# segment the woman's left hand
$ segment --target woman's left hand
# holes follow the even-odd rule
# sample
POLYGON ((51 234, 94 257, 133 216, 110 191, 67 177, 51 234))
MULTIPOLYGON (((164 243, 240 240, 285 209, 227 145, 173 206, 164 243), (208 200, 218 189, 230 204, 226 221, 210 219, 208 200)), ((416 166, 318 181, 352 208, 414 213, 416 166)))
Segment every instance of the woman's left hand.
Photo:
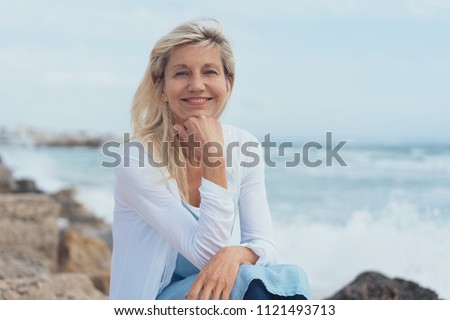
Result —
POLYGON ((186 295, 186 299, 190 300, 194 300, 198 299, 203 300, 220 300, 218 299, 227 300, 230 298, 230 294, 232 290, 241 264, 255 264, 259 257, 251 250, 249 248, 241 246, 229 246, 223 248, 216 253, 203 268, 200 272, 190 290, 186 295))

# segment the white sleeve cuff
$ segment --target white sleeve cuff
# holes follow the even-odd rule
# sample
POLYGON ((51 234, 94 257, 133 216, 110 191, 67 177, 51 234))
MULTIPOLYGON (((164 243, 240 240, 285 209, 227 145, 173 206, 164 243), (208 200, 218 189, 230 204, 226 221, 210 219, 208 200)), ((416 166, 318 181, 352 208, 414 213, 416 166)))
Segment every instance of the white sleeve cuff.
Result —
POLYGON ((259 265, 266 266, 271 265, 276 263, 276 257, 271 258, 270 260, 265 250, 261 247, 252 243, 241 243, 240 246, 246 247, 252 250, 255 254, 259 256, 259 258, 256 262, 255 265, 259 265))
POLYGON ((214 198, 232 199, 233 197, 233 189, 232 185, 228 183, 228 189, 226 189, 202 177, 201 185, 199 189, 200 192, 202 196, 204 195, 213 197, 214 198))

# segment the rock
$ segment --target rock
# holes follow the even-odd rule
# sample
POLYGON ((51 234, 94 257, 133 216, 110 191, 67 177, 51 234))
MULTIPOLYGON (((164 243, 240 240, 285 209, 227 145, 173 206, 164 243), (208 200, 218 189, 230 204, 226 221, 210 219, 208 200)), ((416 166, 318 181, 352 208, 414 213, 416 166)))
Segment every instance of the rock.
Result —
POLYGON ((28 300, 37 299, 107 299, 107 296, 95 288, 88 276, 84 274, 56 274, 31 277, 0 280, 0 299, 26 299, 28 300))
POLYGON ((14 191, 17 193, 42 193, 42 191, 41 190, 37 188, 35 181, 30 179, 21 179, 15 181, 17 186, 16 190, 14 191))
POLYGON ((105 295, 109 295, 110 281, 110 271, 109 269, 100 272, 92 276, 91 275, 91 280, 96 288, 100 291, 104 293, 105 295))
POLYGON ((0 193, 0 208, 0 299, 106 299, 109 291, 111 249, 103 239, 110 241, 111 235, 111 226, 98 218, 83 205, 75 200, 75 189, 64 190, 52 196, 41 193, 32 180, 24 180, 14 181, 11 172, 0 164, 0 193))
POLYGON ((17 189, 17 185, 14 179, 10 170, 0 162, 0 193, 6 193, 13 192, 17 189))
POLYGON ((62 207, 61 213, 61 217, 69 219, 70 223, 82 222, 91 223, 102 222, 102 220, 95 216, 95 214, 87 209, 86 207, 75 199, 76 190, 72 188, 70 189, 64 189, 57 192, 51 195, 62 207))
POLYGON ((98 272, 109 268, 111 260, 111 252, 105 242, 98 238, 82 235, 78 232, 72 229, 68 229, 63 232, 58 252, 59 267, 61 272, 82 272, 90 275, 94 275, 98 272))
POLYGON ((82 204, 75 199, 76 191, 75 189, 63 189, 51 196, 62 206, 61 214, 61 218, 68 220, 68 223, 60 224, 63 225, 69 226, 73 229, 86 236, 95 237, 99 238, 106 242, 112 251, 112 234, 111 225, 105 222, 90 211, 82 204))
POLYGON ((60 207, 53 199, 46 195, 42 194, 33 194, 4 194, 0 195, 0 250, 10 252, 21 248, 25 248, 29 252, 40 254, 49 261, 51 266, 56 266, 56 262, 59 231, 57 225, 57 219, 59 215, 60 207))
POLYGON ((335 300, 434 300, 438 299, 438 295, 432 290, 420 287, 419 285, 413 282, 397 278, 391 279, 377 272, 364 272, 358 276, 355 280, 332 296, 326 299, 335 300))
POLYGON ((36 276, 44 274, 48 274, 51 272, 52 266, 51 262, 42 254, 31 250, 26 247, 18 247, 8 250, 0 249, 0 280, 11 278, 20 278, 36 276))
POLYGON ((60 272, 65 272, 84 273, 93 278, 95 284, 106 293, 108 293, 109 287, 104 279, 109 278, 109 271, 111 260, 111 251, 105 242, 98 238, 83 235, 72 229, 63 231, 58 253, 59 269, 60 272))
POLYGON ((111 225, 103 222, 97 222, 93 224, 87 223, 75 223, 71 224, 71 229, 78 231, 81 234, 86 236, 98 238, 102 240, 107 244, 109 249, 112 251, 112 246, 113 242, 112 237, 112 230, 111 225))

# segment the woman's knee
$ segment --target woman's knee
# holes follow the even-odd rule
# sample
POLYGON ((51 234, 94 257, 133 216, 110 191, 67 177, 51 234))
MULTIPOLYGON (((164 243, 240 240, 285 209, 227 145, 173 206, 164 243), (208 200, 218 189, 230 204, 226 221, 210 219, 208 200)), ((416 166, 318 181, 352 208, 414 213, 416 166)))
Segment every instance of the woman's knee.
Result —
POLYGON ((243 300, 271 300, 271 294, 266 288, 263 282, 259 279, 255 279, 250 282, 250 283, 246 292, 244 295, 243 300))

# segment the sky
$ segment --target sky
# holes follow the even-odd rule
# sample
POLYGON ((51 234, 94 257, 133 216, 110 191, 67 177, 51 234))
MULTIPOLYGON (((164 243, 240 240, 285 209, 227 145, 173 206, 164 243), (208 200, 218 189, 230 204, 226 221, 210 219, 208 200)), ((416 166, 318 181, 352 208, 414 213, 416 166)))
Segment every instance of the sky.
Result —
POLYGON ((325 139, 325 132, 332 131, 336 138, 361 142, 449 143, 450 136, 450 0, 352 0, 220 1, 202 0, 180 1, 133 1, 105 0, 50 1, 0 0, 0 127, 11 127, 19 124, 58 131, 79 130, 102 133, 130 132, 130 102, 147 66, 149 54, 155 42, 180 23, 199 17, 213 17, 221 21, 225 32, 232 41, 236 62, 236 78, 233 95, 223 121, 247 129, 260 137, 269 132, 275 137, 298 140, 325 139))

